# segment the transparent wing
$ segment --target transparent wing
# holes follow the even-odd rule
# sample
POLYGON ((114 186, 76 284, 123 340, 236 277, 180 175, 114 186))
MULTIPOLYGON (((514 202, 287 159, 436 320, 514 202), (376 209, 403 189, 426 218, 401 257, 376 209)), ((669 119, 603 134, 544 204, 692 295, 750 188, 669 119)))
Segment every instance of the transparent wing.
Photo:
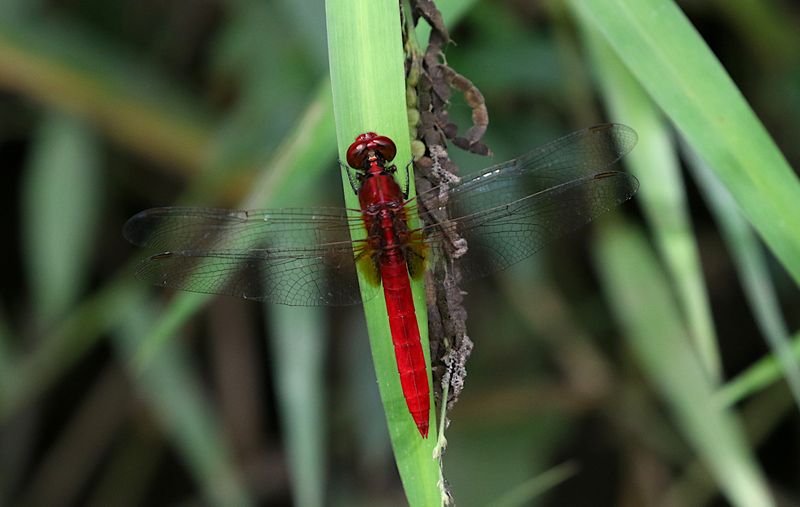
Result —
POLYGON ((350 229, 362 227, 362 222, 359 211, 334 208, 239 210, 189 207, 166 207, 148 209, 137 214, 127 221, 123 229, 123 236, 133 244, 144 247, 173 252, 205 250, 226 251, 234 248, 241 251, 253 248, 261 248, 267 245, 276 248, 300 245, 311 246, 350 240, 350 229))
POLYGON ((507 204, 564 184, 596 175, 603 172, 618 161, 634 147, 637 141, 637 135, 630 127, 617 124, 603 124, 577 131, 553 141, 517 158, 490 167, 476 174, 465 177, 459 184, 453 185, 444 194, 439 187, 424 192, 410 202, 414 207, 433 209, 445 206, 451 219, 456 219, 507 204))
POLYGON ((428 213, 445 210, 450 219, 444 224, 425 227, 422 233, 433 257, 441 257, 449 250, 447 228, 453 228, 468 244, 468 252, 458 260, 463 278, 473 279, 501 270, 532 255, 554 239, 578 228, 629 199, 638 189, 638 181, 632 176, 622 172, 608 171, 609 167, 632 149, 637 139, 634 131, 622 125, 607 124, 574 132, 516 159, 491 167, 453 187, 445 195, 435 188, 417 197, 418 201, 427 205, 423 211, 428 213))
MULTIPOLYGON (((159 285, 197 292, 229 295, 275 303, 300 306, 357 304, 361 299, 356 274, 351 228, 363 226, 360 217, 344 209, 328 208, 301 210, 234 210, 174 207, 150 209, 137 214, 124 225, 123 234, 132 243, 161 251, 142 262, 137 273, 139 277, 159 285)), ((365 242, 355 242, 360 255, 369 255, 365 242)))

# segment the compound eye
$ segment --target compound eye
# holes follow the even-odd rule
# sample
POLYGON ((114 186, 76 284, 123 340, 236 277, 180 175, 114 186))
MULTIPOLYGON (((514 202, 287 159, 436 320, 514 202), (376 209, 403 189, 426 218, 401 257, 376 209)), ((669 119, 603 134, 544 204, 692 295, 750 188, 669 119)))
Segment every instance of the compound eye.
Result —
POLYGON ((394 159, 396 155, 396 147, 393 141, 389 138, 385 136, 377 136, 369 142, 369 147, 380 153, 384 160, 384 161, 388 162, 394 159))
POLYGON ((355 142, 349 146, 346 157, 349 166, 358 169, 366 169, 367 159, 367 152, 369 149, 369 142, 377 136, 377 134, 370 132, 359 135, 355 138, 355 142))
POLYGON ((367 132, 356 137, 355 142, 348 147, 347 156, 347 161, 350 166, 357 169, 367 169, 369 152, 372 151, 381 156, 384 161, 391 161, 396 155, 396 147, 392 140, 385 136, 380 136, 373 132, 367 132))

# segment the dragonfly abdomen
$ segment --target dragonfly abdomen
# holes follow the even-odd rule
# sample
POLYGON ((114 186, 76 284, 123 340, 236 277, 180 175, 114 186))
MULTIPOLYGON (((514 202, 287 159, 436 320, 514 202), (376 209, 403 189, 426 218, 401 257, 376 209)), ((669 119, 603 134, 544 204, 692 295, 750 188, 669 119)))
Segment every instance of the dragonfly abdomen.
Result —
POLYGON ((421 435, 427 438, 429 427, 430 398, 428 379, 420 336, 406 264, 403 258, 383 260, 380 267, 389 322, 402 389, 408 408, 421 435))

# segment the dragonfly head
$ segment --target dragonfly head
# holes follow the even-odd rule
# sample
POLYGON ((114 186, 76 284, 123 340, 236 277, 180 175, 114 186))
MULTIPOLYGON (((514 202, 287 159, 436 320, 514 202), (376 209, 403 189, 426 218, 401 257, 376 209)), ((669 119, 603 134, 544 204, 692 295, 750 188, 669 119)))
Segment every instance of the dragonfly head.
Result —
POLYGON ((367 132, 356 137, 355 142, 350 145, 347 152, 347 161, 350 166, 357 170, 367 171, 371 165, 376 163, 382 167, 384 163, 393 160, 396 154, 396 147, 393 141, 389 138, 385 136, 380 136, 373 132, 367 132))

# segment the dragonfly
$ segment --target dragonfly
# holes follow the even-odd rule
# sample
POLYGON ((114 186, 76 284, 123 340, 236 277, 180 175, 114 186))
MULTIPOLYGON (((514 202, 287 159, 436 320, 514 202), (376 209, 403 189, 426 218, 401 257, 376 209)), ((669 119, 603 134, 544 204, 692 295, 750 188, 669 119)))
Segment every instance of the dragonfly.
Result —
POLYGON ((440 263, 457 262, 465 282, 503 270, 535 253, 553 240, 578 228, 633 197, 639 186, 635 177, 611 167, 633 148, 638 138, 633 130, 621 124, 603 124, 573 132, 513 160, 492 166, 456 183, 430 189, 411 198, 398 181, 396 165, 390 165, 396 154, 396 145, 390 138, 371 132, 359 135, 347 150, 347 172, 361 208, 321 208, 239 210, 186 207, 149 208, 128 219, 122 232, 131 243, 157 251, 141 262, 136 275, 157 285, 201 293, 232 295, 246 299, 297 306, 335 306, 355 304, 384 295, 399 378, 409 413, 423 439, 429 432, 430 388, 410 284, 440 263), (434 211, 448 218, 418 226, 412 218, 420 214, 434 217, 434 211), (466 242, 466 249, 454 252, 453 233, 466 242))

